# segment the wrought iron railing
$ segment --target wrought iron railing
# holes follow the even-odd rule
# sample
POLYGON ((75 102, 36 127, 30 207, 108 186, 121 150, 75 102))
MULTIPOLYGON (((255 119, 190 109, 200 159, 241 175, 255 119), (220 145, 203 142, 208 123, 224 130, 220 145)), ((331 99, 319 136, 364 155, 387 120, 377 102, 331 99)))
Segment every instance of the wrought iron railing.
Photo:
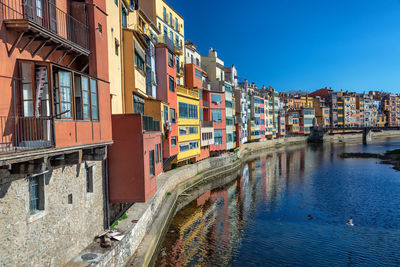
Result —
MULTIPOLYGON (((43 0, 39 1, 29 0, 0 0, 0 20, 9 20, 26 19, 56 34, 65 39, 75 43, 86 49, 89 49, 89 28, 88 26, 57 7, 56 0, 43 0)), ((86 20, 86 17, 82 18, 86 20)))
POLYGON ((22 117, 8 116, 0 116, 0 153, 4 153, 15 152, 38 149, 48 148, 53 146, 53 139, 52 135, 53 125, 51 118, 22 117))

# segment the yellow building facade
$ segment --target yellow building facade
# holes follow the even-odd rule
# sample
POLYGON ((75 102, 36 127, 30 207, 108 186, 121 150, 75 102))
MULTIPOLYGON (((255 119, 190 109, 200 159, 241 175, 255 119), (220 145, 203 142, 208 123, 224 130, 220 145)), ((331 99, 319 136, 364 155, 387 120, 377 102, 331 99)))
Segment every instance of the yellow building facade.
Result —
POLYGON ((198 89, 188 89, 181 87, 177 86, 178 117, 179 136, 178 137, 179 152, 177 158, 177 163, 184 161, 200 156, 200 131, 199 98, 198 89))
POLYGON ((111 101, 111 110, 112 114, 121 114, 124 112, 123 103, 122 74, 121 59, 122 61, 121 52, 121 45, 122 41, 121 36, 122 32, 121 19, 121 6, 123 3, 119 0, 116 1, 112 0, 107 0, 106 5, 106 10, 108 15, 107 20, 108 52, 109 76, 110 87, 111 101))
POLYGON ((184 35, 184 20, 182 16, 169 5, 166 1, 162 0, 147 0, 140 3, 140 7, 144 10, 151 20, 155 22, 160 34, 159 38, 159 42, 164 43, 172 50, 174 51, 177 56, 177 85, 184 85, 184 51, 185 47, 184 44, 185 40, 184 35))

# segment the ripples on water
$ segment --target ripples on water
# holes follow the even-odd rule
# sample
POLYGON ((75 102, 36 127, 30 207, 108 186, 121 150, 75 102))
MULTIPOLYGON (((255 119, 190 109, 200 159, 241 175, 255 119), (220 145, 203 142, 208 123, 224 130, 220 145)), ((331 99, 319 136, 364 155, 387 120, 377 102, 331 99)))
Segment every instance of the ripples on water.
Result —
POLYGON ((381 164, 373 159, 341 159, 336 154, 344 152, 382 152, 400 147, 400 141, 388 140, 367 146, 342 144, 327 144, 323 146, 307 146, 297 149, 289 149, 265 155, 242 166, 241 175, 234 181, 223 187, 207 192, 178 212, 172 221, 155 264, 157 266, 331 266, 400 266, 400 172, 393 170, 391 166, 381 164), (354 228, 345 224, 351 215, 354 220, 354 228), (309 213, 313 219, 308 218, 309 213))

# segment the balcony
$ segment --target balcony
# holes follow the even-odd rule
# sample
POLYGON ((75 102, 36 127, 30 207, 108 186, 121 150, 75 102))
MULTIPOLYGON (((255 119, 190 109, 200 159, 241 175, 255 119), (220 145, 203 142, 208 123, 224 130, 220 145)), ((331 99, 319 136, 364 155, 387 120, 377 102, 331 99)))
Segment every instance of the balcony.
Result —
POLYGON ((6 28, 12 31, 19 32, 18 36, 9 52, 9 57, 21 41, 22 37, 29 37, 30 39, 22 49, 21 52, 26 49, 35 41, 42 41, 42 44, 33 52, 33 56, 37 54, 43 47, 52 45, 55 49, 61 50, 70 51, 83 55, 89 56, 89 27, 85 24, 86 18, 85 13, 81 11, 85 5, 77 2, 70 6, 72 11, 80 16, 79 20, 57 7, 55 0, 28 1, 18 0, 1 0, 0 5, 0 20, 4 20, 6 28))
POLYGON ((50 118, 22 117, 7 116, 0 116, 0 154, 11 153, 48 148, 53 147, 54 142, 52 137, 53 123, 50 118))
POLYGON ((181 44, 177 44, 167 36, 165 35, 160 35, 158 38, 158 43, 163 43, 167 46, 169 50, 173 51, 175 54, 179 55, 183 55, 183 48, 181 44))
POLYGON ((211 88, 212 91, 225 92, 225 82, 223 81, 215 80, 210 82, 211 88))
POLYGON ((185 96, 189 96, 189 97, 197 99, 199 98, 199 94, 197 89, 189 89, 181 87, 177 87, 177 93, 185 96))
POLYGON ((183 55, 183 45, 181 44, 176 44, 175 42, 174 49, 175 54, 180 55, 180 56, 183 55))
POLYGON ((177 66, 176 73, 177 76, 181 78, 184 77, 184 64, 182 63, 181 62, 180 66, 177 66))

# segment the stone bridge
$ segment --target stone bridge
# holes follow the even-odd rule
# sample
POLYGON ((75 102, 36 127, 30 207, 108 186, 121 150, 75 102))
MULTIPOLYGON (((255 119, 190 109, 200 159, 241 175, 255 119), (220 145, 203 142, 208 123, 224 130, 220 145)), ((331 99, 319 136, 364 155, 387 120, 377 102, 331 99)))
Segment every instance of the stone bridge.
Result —
POLYGON ((324 135, 329 133, 331 135, 338 134, 342 134, 348 132, 360 131, 360 134, 362 130, 362 134, 363 144, 367 144, 371 142, 372 140, 372 132, 376 131, 374 132, 389 130, 400 130, 400 126, 386 126, 382 127, 313 127, 311 131, 311 133, 308 138, 308 142, 311 143, 322 143, 324 139, 324 135))

